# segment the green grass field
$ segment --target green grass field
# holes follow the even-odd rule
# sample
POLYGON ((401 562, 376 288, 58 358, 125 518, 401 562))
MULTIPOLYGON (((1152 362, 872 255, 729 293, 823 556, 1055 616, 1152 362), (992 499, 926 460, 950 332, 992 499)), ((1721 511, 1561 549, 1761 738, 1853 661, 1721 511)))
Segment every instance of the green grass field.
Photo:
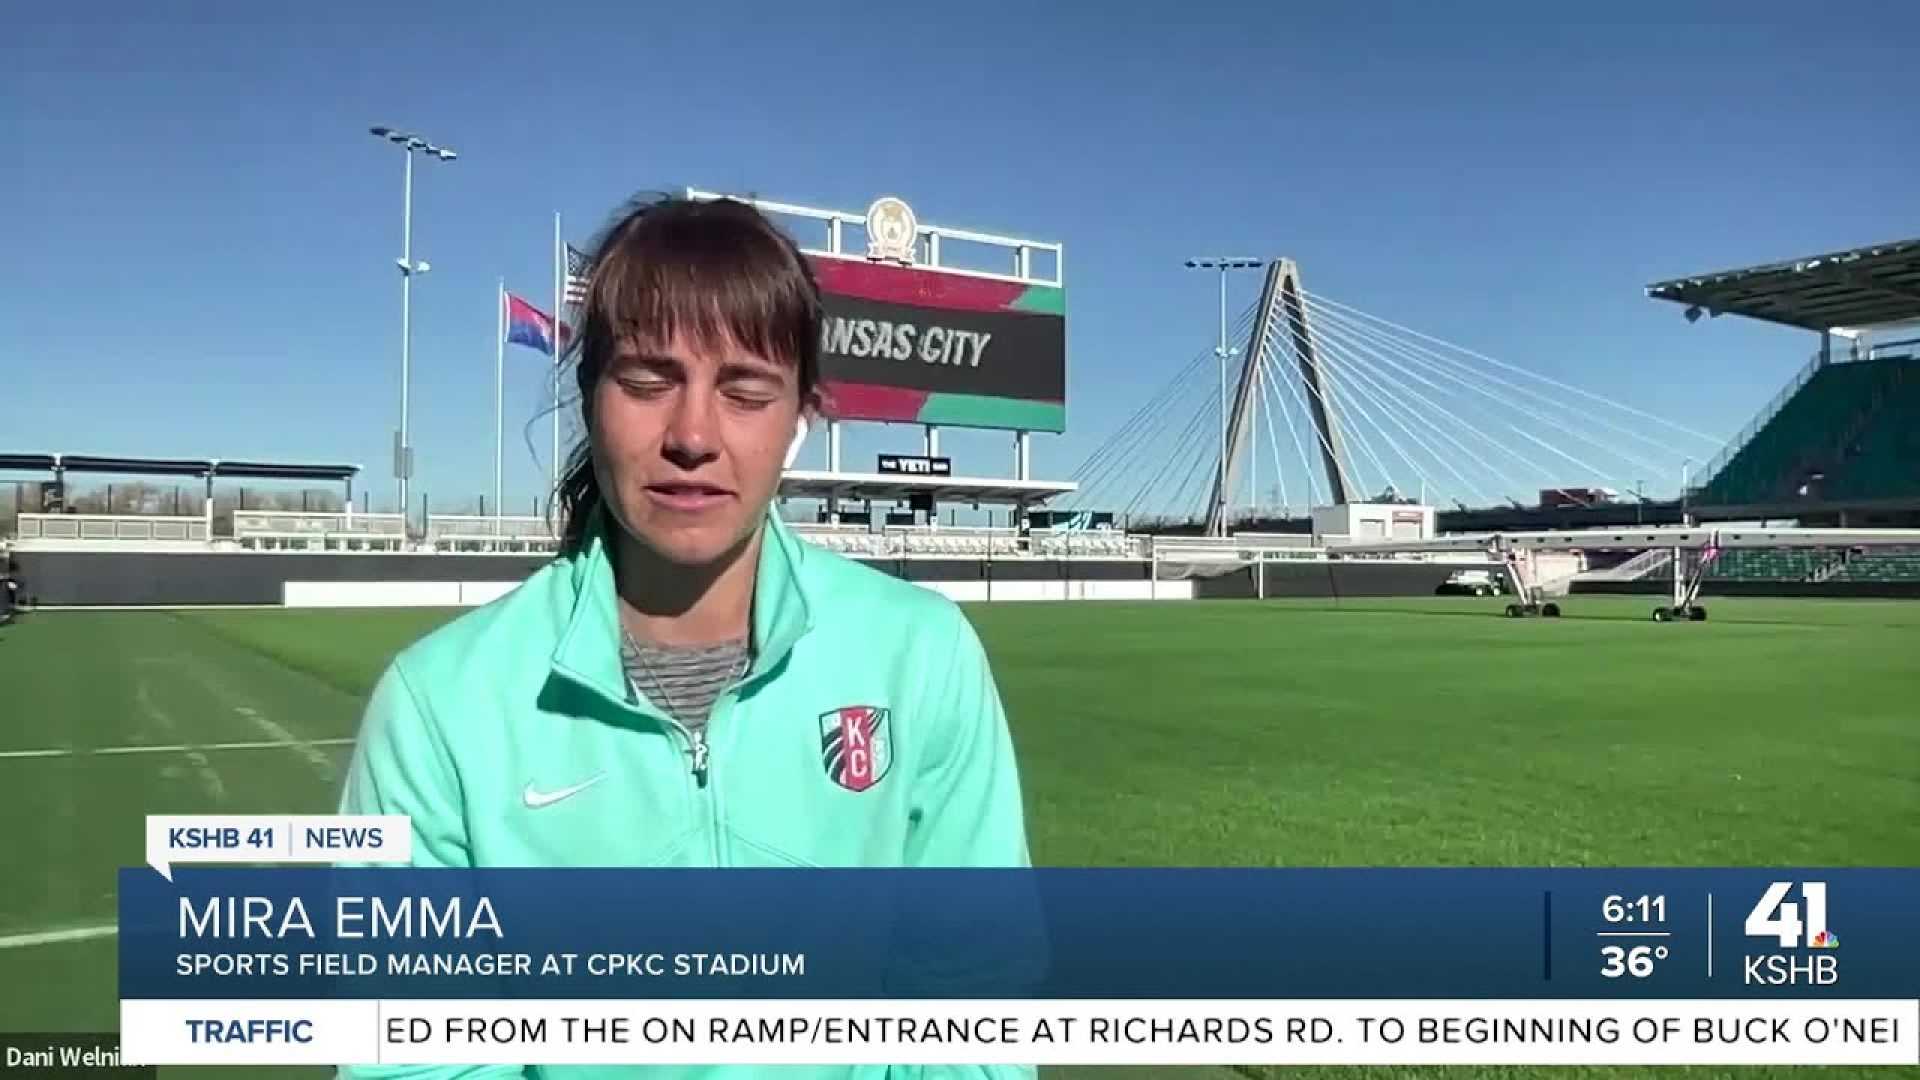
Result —
MULTIPOLYGON (((1710 624, 1658 626, 1646 621, 1649 599, 1576 598, 1561 621, 1502 619, 1495 600, 990 605, 970 609, 994 661, 1018 744, 1036 860, 1066 865, 1914 865, 1920 861, 1920 605, 1889 602, 1715 601, 1710 624)), ((0 1030, 111 1030, 115 1025, 114 870, 141 862, 141 816, 161 812, 325 812, 333 806, 364 693, 394 651, 454 612, 272 611, 37 613, 0 632, 0 814, 15 825, 0 868, 0 1030)), ((1631 1075, 1637 1070, 1454 1070, 1448 1077, 1631 1075)), ((1435 1070, 1300 1070, 1300 1074, 1420 1076, 1435 1070)), ((1767 1076, 1767 1070, 1692 1070, 1687 1075, 1767 1076)))

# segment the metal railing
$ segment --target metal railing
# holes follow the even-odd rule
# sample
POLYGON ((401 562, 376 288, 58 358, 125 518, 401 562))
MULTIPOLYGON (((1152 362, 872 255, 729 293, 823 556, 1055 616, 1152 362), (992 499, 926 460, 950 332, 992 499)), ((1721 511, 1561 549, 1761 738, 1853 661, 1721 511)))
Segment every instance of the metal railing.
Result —
POLYGON ((249 511, 233 512, 233 532, 236 539, 260 536, 317 536, 340 535, 382 537, 401 537, 405 535, 405 519, 400 514, 332 513, 292 511, 249 511))
POLYGON ((1876 344, 1870 347, 1869 355, 1873 359, 1920 359, 1920 337, 1895 340, 1876 344))
POLYGON ((859 557, 887 558, 943 556, 967 559, 1064 559, 1091 558, 1148 559, 1153 538, 1111 530, 1034 530, 1024 536, 1012 529, 996 527, 929 526, 888 526, 877 532, 862 526, 841 526, 789 523, 795 534, 807 541, 836 552, 859 557))
POLYGON ((1751 442, 1759 433, 1812 378, 1818 371, 1827 366, 1886 359, 1909 358, 1920 354, 1914 350, 1920 346, 1920 337, 1876 344, 1858 352, 1850 348, 1829 353, 1815 352, 1796 374, 1715 457, 1703 467, 1693 488, 1695 495, 1705 490, 1733 458, 1751 442))
MULTIPOLYGON (((1062 244, 919 223, 915 243, 921 268, 976 277, 1058 287, 1064 286, 1064 249, 1062 244), (942 258, 941 239, 964 242, 1002 251, 1011 257, 1011 272, 1004 273, 961 266, 942 258), (1035 268, 1035 253, 1051 254, 1051 274, 1035 268)), ((806 253, 834 258, 860 258, 857 252, 848 252, 844 234, 848 227, 864 229, 867 223, 866 214, 805 206, 688 188, 687 198, 699 200, 730 198, 749 203, 763 213, 821 223, 825 228, 824 245, 815 247, 804 237, 798 242, 806 253)))
POLYGON ((474 540, 497 539, 533 540, 549 540, 554 538, 553 524, 543 517, 531 516, 454 515, 429 515, 425 537, 429 542, 445 539, 474 540))
POLYGON ((1151 557, 1152 537, 1128 535, 1120 530, 1085 530, 1034 531, 1029 537, 1029 550, 1031 554, 1046 558, 1146 559, 1151 557))
POLYGON ((1721 452, 1704 466, 1694 487, 1696 493, 1705 489, 1719 474, 1759 433, 1784 407, 1786 403, 1818 373, 1832 359, 1825 354, 1816 352, 1788 383, 1755 416, 1741 431, 1731 438, 1721 452))

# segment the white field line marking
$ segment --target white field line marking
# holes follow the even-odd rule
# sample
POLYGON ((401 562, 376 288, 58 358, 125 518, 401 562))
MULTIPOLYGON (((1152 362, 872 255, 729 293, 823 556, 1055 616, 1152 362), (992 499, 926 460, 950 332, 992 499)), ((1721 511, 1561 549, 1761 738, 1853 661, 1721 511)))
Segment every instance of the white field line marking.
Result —
POLYGON ((274 720, 262 709, 256 707, 254 700, 239 693, 203 665, 196 663, 191 666, 191 675, 213 695, 246 719, 270 740, 278 741, 294 748, 325 781, 337 779, 338 773, 329 757, 317 749, 308 741, 274 720))
POLYGON ((270 740, 296 750, 323 780, 330 782, 338 778, 338 771, 329 757, 318 750, 312 742, 303 738, 272 719, 262 709, 255 707, 255 700, 237 692, 205 666, 185 656, 169 658, 137 657, 136 663, 162 663, 177 671, 183 667, 188 668, 190 676, 212 696, 247 720, 270 740))
MULTIPOLYGON (((197 748, 187 748, 185 753, 198 774, 204 791, 215 803, 224 802, 226 793, 224 783, 206 755, 197 748)), ((143 677, 136 683, 136 701, 140 709, 160 730, 165 736, 177 737, 178 727, 172 718, 154 702, 148 682, 143 677)))
POLYGON ((0 950, 5 950, 94 939, 116 935, 118 931, 117 924, 101 924, 66 929, 17 934, 0 936, 0 950))
MULTIPOLYGON (((281 741, 245 741, 205 744, 141 745, 84 749, 58 748, 0 751, 0 760, 154 753, 184 753, 192 751, 208 751, 215 752, 272 749, 296 749, 297 744, 281 741)), ((352 737, 335 737, 305 741, 302 745, 310 747, 324 747, 350 745, 355 741, 352 737)))
POLYGON ((235 706, 238 713, 244 716, 265 734, 295 749, 323 779, 330 781, 337 778, 338 772, 329 756, 317 749, 313 742, 298 737, 294 733, 251 706, 235 706))
MULTIPOLYGON (((265 710, 254 706, 260 702, 237 691, 225 680, 208 669, 206 664, 190 657, 172 657, 170 666, 174 669, 186 668, 192 677, 206 692, 243 717, 269 739, 300 752, 309 766, 327 782, 341 778, 331 759, 309 742, 268 716, 265 710)), ((154 663, 150 657, 142 657, 143 663, 154 663)))

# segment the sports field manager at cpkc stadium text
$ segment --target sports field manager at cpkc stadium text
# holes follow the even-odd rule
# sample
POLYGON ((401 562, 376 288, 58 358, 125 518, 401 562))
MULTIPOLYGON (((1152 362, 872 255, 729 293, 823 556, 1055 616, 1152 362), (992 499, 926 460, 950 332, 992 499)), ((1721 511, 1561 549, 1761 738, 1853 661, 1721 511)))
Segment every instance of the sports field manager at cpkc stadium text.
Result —
MULTIPOLYGON (((565 524, 561 554, 507 596, 458 618, 401 652, 379 680, 367 709, 342 798, 343 812, 409 816, 417 866, 876 867, 1025 866, 1029 859, 1017 770, 999 694, 975 630, 950 600, 800 541, 769 511, 780 480, 819 405, 820 294, 804 255, 757 210, 738 201, 664 198, 632 203, 597 242, 573 351, 585 439, 569 457, 558 497, 565 524)), ((523 1069, 349 1069, 345 1076, 503 1076, 523 1069)), ((527 1076, 623 1076, 625 1069, 526 1069, 527 1076)), ((924 1074, 1031 1075, 1029 1069, 928 1069, 924 1074)), ((886 1071, 826 1068, 793 1075, 849 1076, 886 1071)))

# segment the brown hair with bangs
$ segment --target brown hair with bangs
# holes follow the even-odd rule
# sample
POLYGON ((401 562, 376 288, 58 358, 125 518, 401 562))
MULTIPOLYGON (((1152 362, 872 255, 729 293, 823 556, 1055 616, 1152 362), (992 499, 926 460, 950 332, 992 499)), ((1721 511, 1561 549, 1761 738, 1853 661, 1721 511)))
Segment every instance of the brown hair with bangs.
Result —
POLYGON ((680 335, 706 346, 730 343, 794 370, 803 409, 816 403, 821 313, 819 289, 809 263, 790 239, 752 205, 732 199, 698 200, 661 194, 636 199, 623 209, 595 243, 578 330, 568 347, 587 435, 571 452, 556 497, 564 516, 563 551, 573 554, 584 545, 589 520, 602 498, 592 459, 593 390, 622 344, 661 345, 680 335))

